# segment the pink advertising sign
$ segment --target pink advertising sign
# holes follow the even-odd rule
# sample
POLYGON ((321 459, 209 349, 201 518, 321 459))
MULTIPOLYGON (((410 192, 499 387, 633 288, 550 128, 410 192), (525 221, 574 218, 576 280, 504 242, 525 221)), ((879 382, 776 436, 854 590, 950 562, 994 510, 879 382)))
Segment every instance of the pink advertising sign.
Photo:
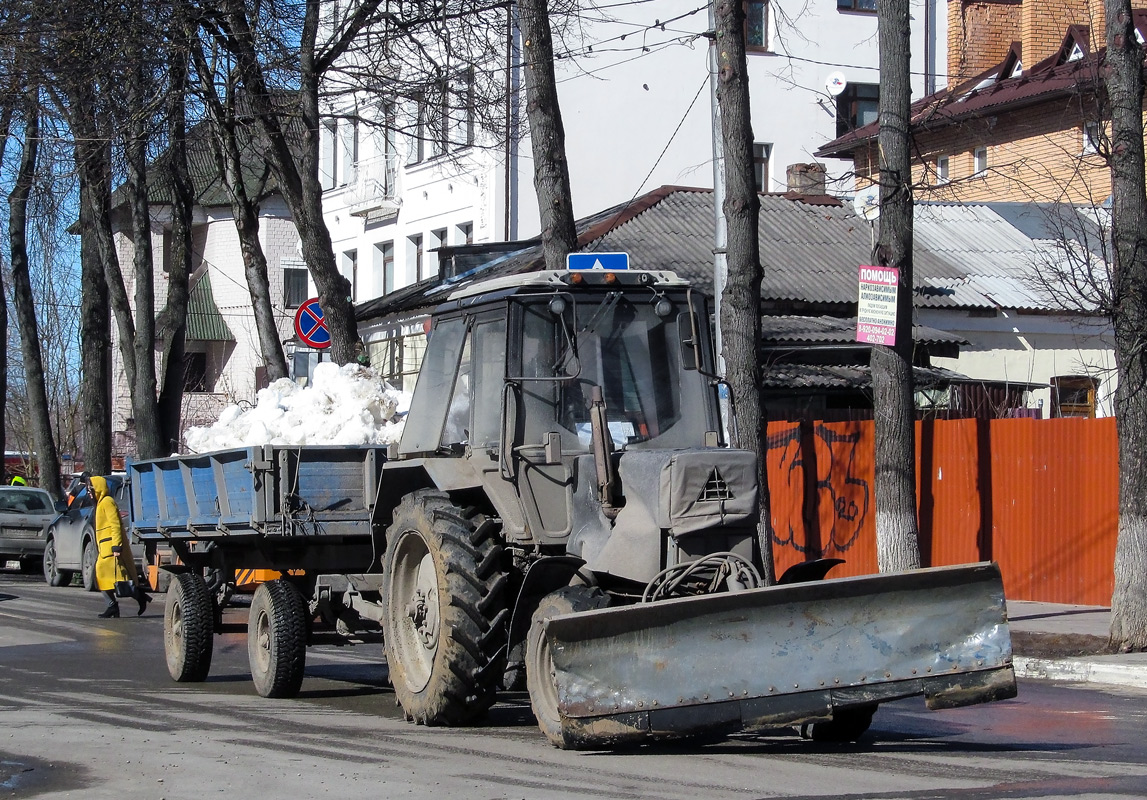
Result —
POLYGON ((896 313, 899 270, 897 268, 876 266, 859 266, 859 288, 856 338, 858 342, 890 346, 895 346, 896 313))

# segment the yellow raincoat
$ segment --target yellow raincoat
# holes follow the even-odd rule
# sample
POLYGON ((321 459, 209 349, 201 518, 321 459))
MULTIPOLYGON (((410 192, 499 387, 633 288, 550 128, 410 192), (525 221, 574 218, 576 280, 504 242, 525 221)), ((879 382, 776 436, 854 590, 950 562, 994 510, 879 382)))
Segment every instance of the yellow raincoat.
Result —
POLYGON ((108 492, 107 482, 103 477, 93 476, 90 479, 96 502, 94 521, 95 534, 99 552, 96 567, 96 577, 99 591, 114 590, 116 581, 127 579, 134 583, 137 575, 133 555, 124 532, 119 510, 115 501, 108 492), (114 549, 119 549, 118 556, 114 549))

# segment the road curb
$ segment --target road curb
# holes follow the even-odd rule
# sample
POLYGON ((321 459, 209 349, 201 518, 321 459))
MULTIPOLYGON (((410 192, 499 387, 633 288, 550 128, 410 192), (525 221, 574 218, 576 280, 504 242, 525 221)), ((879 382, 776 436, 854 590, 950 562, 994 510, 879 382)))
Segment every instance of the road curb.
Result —
POLYGON ((1147 689, 1147 665, 1133 665, 1108 663, 1075 659, 1050 659, 1013 656, 1013 664, 1017 678, 1022 678, 1083 683, 1094 683, 1147 689))

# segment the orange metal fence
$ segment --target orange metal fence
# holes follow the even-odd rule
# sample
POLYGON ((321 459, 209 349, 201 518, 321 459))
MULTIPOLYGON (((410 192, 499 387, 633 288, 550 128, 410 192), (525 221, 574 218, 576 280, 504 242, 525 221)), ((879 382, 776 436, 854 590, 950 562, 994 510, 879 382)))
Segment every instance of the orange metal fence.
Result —
MULTIPOLYGON (((931 420, 917 423, 918 499, 922 558, 927 567, 995 559, 1000 565, 1009 599, 1102 605, 1110 604, 1117 521, 1117 463, 1114 419, 986 420, 931 420)), ((873 422, 769 423, 769 481, 776 537, 774 553, 778 574, 793 563, 821 555, 847 559, 831 574, 838 576, 876 573, 873 422)))

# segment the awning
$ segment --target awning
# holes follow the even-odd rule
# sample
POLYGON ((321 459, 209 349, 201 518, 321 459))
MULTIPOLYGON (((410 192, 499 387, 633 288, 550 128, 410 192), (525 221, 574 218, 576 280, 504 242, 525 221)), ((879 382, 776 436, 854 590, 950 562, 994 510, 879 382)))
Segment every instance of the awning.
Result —
POLYGON ((209 270, 204 270, 202 276, 191 290, 188 305, 185 339, 191 341, 235 341, 235 338, 225 322, 214 300, 209 270))

